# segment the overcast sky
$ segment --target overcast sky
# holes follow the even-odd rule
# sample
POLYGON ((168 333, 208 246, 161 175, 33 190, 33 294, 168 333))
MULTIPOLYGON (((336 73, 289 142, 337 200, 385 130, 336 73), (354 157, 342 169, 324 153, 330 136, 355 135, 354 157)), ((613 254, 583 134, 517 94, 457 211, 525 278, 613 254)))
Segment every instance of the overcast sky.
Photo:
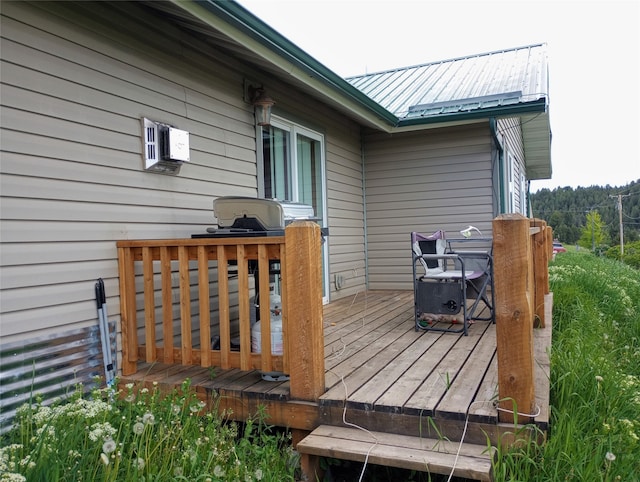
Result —
POLYGON ((622 186, 640 177, 640 1, 601 1, 595 2, 571 0, 549 2, 516 0, 496 2, 445 0, 237 0, 240 4, 323 64, 342 77, 538 43, 548 43, 550 69, 550 115, 553 139, 552 150, 553 176, 551 180, 532 182, 532 189, 600 185, 622 186))

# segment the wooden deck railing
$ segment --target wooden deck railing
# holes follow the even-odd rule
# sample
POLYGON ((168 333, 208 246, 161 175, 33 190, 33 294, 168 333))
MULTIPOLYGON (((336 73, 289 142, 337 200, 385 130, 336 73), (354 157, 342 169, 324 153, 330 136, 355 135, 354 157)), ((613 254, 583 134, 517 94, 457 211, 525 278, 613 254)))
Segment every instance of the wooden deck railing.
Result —
POLYGON ((138 361, 235 368, 246 370, 256 369, 266 372, 282 372, 290 375, 291 397, 315 401, 324 390, 322 299, 320 232, 318 224, 310 222, 296 222, 286 227, 284 237, 213 238, 121 241, 117 243, 119 263, 122 339, 122 375, 135 374, 138 361), (257 263, 259 299, 268 300, 270 263, 279 262, 281 274, 283 354, 271 353, 271 321, 268 303, 260 303, 261 353, 252 352, 250 317, 250 262, 257 263), (219 350, 211 347, 211 325, 218 326, 219 350), (236 331, 239 338, 239 351, 231 350, 231 339, 236 331), (232 307, 237 310, 238 320, 232 319, 232 307), (230 273, 237 277, 237 282, 230 283, 230 273), (230 271, 230 265, 237 268, 230 271))
MULTIPOLYGON (((534 327, 545 328, 545 296, 549 294, 548 263, 552 253, 552 231, 543 220, 530 219, 518 214, 499 215, 493 222, 494 292, 495 300, 498 367, 498 388, 500 404, 499 421, 510 423, 514 421, 514 411, 524 414, 534 414, 536 410, 535 396, 534 327)), ((518 423, 530 423, 534 418, 520 415, 518 423)))

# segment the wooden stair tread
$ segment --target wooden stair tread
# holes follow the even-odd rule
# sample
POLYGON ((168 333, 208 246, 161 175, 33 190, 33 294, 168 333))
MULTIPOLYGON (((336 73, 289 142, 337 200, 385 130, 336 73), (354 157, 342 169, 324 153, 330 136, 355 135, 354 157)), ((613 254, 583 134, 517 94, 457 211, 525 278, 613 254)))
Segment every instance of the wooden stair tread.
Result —
POLYGON ((368 463, 446 475, 450 474, 455 463, 454 476, 484 481, 492 481, 492 459, 495 454, 495 449, 484 446, 453 442, 429 438, 366 431, 356 428, 321 425, 297 444, 297 450, 304 454, 362 462, 368 457, 368 463), (460 452, 456 459, 458 449, 460 452))

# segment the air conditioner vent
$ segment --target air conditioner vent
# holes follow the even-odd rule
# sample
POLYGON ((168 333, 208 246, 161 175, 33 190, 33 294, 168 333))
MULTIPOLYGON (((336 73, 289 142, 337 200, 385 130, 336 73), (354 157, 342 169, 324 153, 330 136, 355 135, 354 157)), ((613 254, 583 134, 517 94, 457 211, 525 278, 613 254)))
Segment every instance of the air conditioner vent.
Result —
POLYGON ((190 161, 189 148, 189 132, 180 130, 168 125, 143 118, 142 121, 143 137, 144 141, 143 154, 144 169, 148 171, 174 175, 178 174, 183 163, 190 161))

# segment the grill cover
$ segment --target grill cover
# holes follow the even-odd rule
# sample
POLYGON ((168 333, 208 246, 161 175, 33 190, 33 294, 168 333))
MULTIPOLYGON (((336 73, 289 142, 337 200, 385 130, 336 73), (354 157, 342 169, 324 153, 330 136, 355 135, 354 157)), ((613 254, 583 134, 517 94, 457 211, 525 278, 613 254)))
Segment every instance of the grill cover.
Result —
POLYGON ((243 228, 255 230, 269 231, 282 230, 289 223, 296 220, 316 220, 312 206, 298 203, 285 202, 269 199, 264 199, 234 196, 219 197, 213 201, 213 207, 214 213, 218 220, 218 225, 220 229, 231 228, 243 228))

